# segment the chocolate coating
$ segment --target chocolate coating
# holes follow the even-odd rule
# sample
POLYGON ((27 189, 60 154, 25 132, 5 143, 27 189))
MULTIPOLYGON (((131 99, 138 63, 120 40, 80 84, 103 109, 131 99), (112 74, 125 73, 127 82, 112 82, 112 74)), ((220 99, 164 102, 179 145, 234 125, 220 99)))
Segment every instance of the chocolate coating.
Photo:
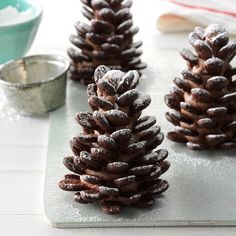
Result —
POLYGON ((169 132, 167 137, 173 141, 186 143, 187 147, 194 150, 222 148, 234 148, 236 145, 236 134, 235 130, 236 116, 236 91, 235 80, 231 77, 236 74, 236 70, 231 66, 230 62, 236 54, 236 42, 228 43, 229 39, 228 32, 221 26, 214 24, 204 29, 200 27, 196 27, 193 32, 189 34, 189 42, 193 47, 195 52, 185 49, 181 50, 180 54, 187 62, 187 68, 182 71, 183 78, 175 78, 174 83, 178 87, 173 89, 165 97, 165 103, 172 109, 166 113, 166 117, 175 127, 174 131, 169 132))
POLYGON ((110 1, 100 0, 82 0, 82 4, 81 11, 84 16, 90 22, 87 24, 79 22, 75 23, 76 34, 70 36, 70 42, 77 48, 70 48, 68 51, 68 56, 70 57, 73 68, 70 72, 69 76, 72 80, 79 81, 82 83, 87 85, 94 81, 94 70, 100 65, 106 65, 113 69, 121 69, 122 71, 137 70, 141 73, 141 72, 147 65, 140 60, 140 58, 142 51, 138 49, 143 44, 140 42, 134 42, 133 37, 140 30, 133 25, 132 15, 129 8, 132 6, 132 0, 125 1, 115 0, 110 1))
MULTIPOLYGON (((148 207, 153 205, 155 196, 165 191, 169 186, 167 182, 160 179, 161 175, 169 169, 169 163, 165 160, 169 153, 163 149, 155 149, 162 143, 164 136, 156 122, 155 116, 142 116, 142 110, 146 108, 151 102, 151 98, 137 91, 136 86, 139 79, 139 74, 133 70, 126 73, 116 70, 111 70, 105 66, 99 66, 95 72, 95 78, 96 84, 89 85, 87 91, 89 100, 89 104, 93 112, 78 112, 76 116, 76 120, 83 129, 83 132, 76 135, 71 142, 71 148, 75 155, 64 158, 64 166, 70 171, 74 172, 74 175, 68 174, 59 184, 60 188, 67 191, 77 191, 74 195, 74 200, 79 203, 85 204, 94 202, 100 204, 102 211, 108 214, 118 214, 125 206, 142 207, 148 207)), ((234 127, 233 123, 228 127, 234 127)))

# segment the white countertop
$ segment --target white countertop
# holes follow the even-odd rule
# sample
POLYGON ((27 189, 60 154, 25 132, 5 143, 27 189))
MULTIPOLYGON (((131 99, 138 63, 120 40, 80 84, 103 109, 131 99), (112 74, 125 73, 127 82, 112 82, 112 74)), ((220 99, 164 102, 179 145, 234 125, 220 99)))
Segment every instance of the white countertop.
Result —
MULTIPOLYGON (((0 235, 5 236, 12 236, 16 235, 23 236, 49 236, 98 235, 128 235, 157 235, 161 236, 168 235, 179 235, 183 236, 188 235, 222 235, 231 236, 236 235, 236 228, 232 227, 200 227, 202 228, 190 227, 186 228, 182 227, 134 228, 100 228, 62 229, 55 229, 48 225, 45 219, 43 209, 43 195, 44 173, 47 154, 48 127, 49 123, 48 115, 38 118, 28 118, 19 116, 7 108, 0 106, 0 211, 0 235)), ((65 50, 69 46, 68 35, 73 32, 73 24, 82 17, 79 12, 79 0, 62 1, 46 0, 38 0, 44 6, 44 17, 39 32, 32 48, 29 54, 44 53, 50 53, 65 54, 65 50)), ((144 42, 144 50, 143 60, 147 59, 152 50, 156 50, 158 55, 158 50, 165 48, 173 48, 174 50, 186 43, 184 38, 186 34, 166 35, 162 35, 157 32, 155 28, 156 9, 158 9, 155 0, 145 1, 145 3, 150 2, 148 6, 144 5, 144 0, 136 1, 133 8, 135 24, 140 26, 140 32, 139 36, 144 42)), ((147 63, 152 64, 150 57, 147 63)))

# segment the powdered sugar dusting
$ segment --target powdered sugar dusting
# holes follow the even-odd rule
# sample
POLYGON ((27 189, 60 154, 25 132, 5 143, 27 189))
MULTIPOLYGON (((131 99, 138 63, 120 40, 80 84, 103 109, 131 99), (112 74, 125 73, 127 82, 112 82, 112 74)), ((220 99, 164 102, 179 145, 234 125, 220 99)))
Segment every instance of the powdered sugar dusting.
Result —
POLYGON ((119 168, 121 168, 128 165, 127 163, 123 162, 115 162, 111 163, 112 167, 119 168))
POLYGON ((4 94, 1 94, 2 91, 0 90, 0 120, 4 119, 5 118, 6 118, 11 121, 14 121, 20 119, 21 116, 11 107, 7 101, 7 99, 2 95, 4 94))
POLYGON ((110 83, 111 83, 116 89, 119 83, 122 79, 125 74, 126 73, 121 72, 123 71, 117 70, 110 70, 112 71, 108 71, 102 78, 102 79, 106 80, 110 83))
POLYGON ((8 6, 8 7, 1 9, 0 10, 0 26, 4 26, 11 25, 24 22, 30 20, 32 17, 33 19, 34 14, 33 10, 30 8, 25 11, 20 12, 17 8, 12 6, 8 6))
POLYGON ((217 24, 212 24, 208 26, 205 30, 205 35, 208 37, 213 37, 219 34, 220 33, 222 33, 226 31, 225 28, 217 24))

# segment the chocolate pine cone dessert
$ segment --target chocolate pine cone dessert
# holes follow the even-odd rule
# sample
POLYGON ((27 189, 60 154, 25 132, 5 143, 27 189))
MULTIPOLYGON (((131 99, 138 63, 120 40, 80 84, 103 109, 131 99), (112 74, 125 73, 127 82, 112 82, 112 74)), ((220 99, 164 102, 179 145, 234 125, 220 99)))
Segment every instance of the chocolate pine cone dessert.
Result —
POLYGON ((96 67, 100 65, 106 65, 114 69, 119 69, 123 71, 133 70, 137 70, 139 71, 146 68, 146 64, 141 62, 140 56, 143 52, 139 49, 143 43, 141 41, 133 42, 133 37, 139 30, 137 27, 133 26, 132 14, 130 12, 130 8, 132 5, 132 0, 81 0, 83 5, 82 10, 82 14, 89 20, 89 24, 78 22, 75 25, 76 31, 76 35, 71 35, 70 40, 75 47, 68 49, 68 54, 71 59, 70 79, 79 81, 84 84, 88 84, 93 82, 93 77, 96 67))
POLYGON ((130 71, 126 73, 116 70, 111 70, 107 67, 103 66, 99 66, 95 72, 95 83, 88 85, 88 101, 91 108, 92 112, 80 112, 76 115, 76 119, 79 124, 83 128, 83 132, 79 134, 71 140, 71 149, 75 155, 64 158, 64 166, 74 174, 67 174, 63 180, 59 182, 59 187, 64 190, 69 191, 75 191, 74 198, 75 201, 84 204, 96 202, 101 205, 102 211, 108 214, 117 214, 126 206, 132 206, 142 208, 150 207, 154 202, 154 197, 164 192, 169 186, 167 181, 159 177, 169 169, 169 162, 165 160, 169 153, 164 149, 155 149, 160 145, 163 140, 164 136, 156 122, 155 116, 141 116, 142 111, 150 104, 151 100, 149 96, 143 95, 136 90, 139 74, 135 71, 130 71))
POLYGON ((236 54, 236 42, 229 43, 229 36, 227 31, 219 25, 213 24, 204 29, 196 27, 193 32, 189 34, 189 41, 195 51, 194 53, 186 49, 181 50, 180 54, 187 63, 187 69, 182 71, 182 78, 176 77, 173 81, 175 85, 165 97, 165 102, 172 109, 166 115, 167 120, 175 125, 175 130, 168 133, 168 138, 174 141, 186 143, 187 147, 194 150, 205 149, 211 149, 220 148, 227 149, 236 147, 236 79, 232 77, 236 74, 236 68, 229 64, 236 54))

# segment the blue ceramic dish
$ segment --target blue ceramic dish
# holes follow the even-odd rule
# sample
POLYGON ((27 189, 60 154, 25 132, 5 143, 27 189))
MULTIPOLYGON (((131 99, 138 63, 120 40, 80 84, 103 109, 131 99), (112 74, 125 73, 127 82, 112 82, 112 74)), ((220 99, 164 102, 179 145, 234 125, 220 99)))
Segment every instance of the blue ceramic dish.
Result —
POLYGON ((33 42, 41 21, 42 15, 42 8, 37 4, 29 0, 0 0, 0 11, 10 6, 16 8, 20 12, 24 12, 29 10, 33 13, 26 19, 18 23, 10 24, 4 24, 4 25, 0 23, 0 64, 4 63, 4 62, 24 56, 30 48, 33 42))

